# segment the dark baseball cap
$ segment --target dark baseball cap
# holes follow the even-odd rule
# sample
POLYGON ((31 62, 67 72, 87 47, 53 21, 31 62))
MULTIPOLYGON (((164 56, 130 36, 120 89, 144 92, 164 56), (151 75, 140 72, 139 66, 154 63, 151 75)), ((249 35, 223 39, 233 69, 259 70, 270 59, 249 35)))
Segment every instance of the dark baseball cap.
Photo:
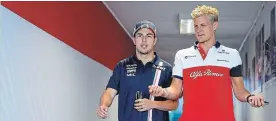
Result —
POLYGON ((156 36, 156 27, 153 23, 153 22, 146 20, 141 20, 143 21, 138 21, 140 22, 136 23, 133 33, 133 35, 134 37, 137 32, 138 31, 143 28, 147 28, 152 30, 154 32, 154 36, 156 36))

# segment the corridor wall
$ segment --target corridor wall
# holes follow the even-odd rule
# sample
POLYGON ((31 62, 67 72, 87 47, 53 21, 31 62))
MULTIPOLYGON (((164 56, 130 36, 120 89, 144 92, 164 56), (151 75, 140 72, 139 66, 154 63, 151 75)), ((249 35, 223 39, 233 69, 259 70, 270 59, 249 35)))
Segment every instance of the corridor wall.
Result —
POLYGON ((250 107, 247 103, 241 103, 235 100, 235 112, 237 121, 275 121, 276 117, 275 113, 276 105, 275 103, 276 99, 275 93, 276 91, 276 49, 275 16, 275 2, 265 2, 264 7, 257 22, 249 36, 244 46, 240 52, 242 58, 243 64, 243 73, 245 81, 245 85, 248 90, 252 93, 264 93, 265 99, 271 103, 264 108, 254 108, 250 107))
MULTIPOLYGON (((131 39, 102 2, 6 2, 1 2, 0 11, 1 26, 0 33, 1 40, 0 41, 0 121, 100 121, 96 115, 96 108, 98 107, 100 97, 115 66, 118 61, 134 53, 134 47, 131 39)), ((109 118, 105 121, 113 121, 117 119, 117 98, 113 104, 109 111, 109 118)))

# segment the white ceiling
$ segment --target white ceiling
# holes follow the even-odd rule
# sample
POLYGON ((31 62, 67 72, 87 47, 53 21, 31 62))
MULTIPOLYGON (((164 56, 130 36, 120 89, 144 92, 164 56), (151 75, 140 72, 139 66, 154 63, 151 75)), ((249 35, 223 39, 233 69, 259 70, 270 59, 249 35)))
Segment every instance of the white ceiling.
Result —
POLYGON ((198 2, 200 1, 192 2, 146 2, 138 1, 134 2, 120 1, 122 2, 114 1, 105 2, 107 6, 114 14, 125 29, 131 34, 136 23, 137 22, 144 19, 153 21, 157 27, 158 42, 156 50, 163 59, 166 60, 172 64, 174 59, 174 56, 177 50, 185 48, 190 47, 195 40, 194 36, 182 35, 179 34, 179 14, 183 15, 187 18, 191 18, 190 15, 191 11, 198 5, 202 4, 214 6, 218 8, 220 12, 219 21, 220 22, 219 27, 217 31, 217 38, 220 42, 226 46, 231 47, 238 49, 242 41, 245 37, 258 13, 261 6, 261 2, 241 2, 237 1, 233 2, 198 2))

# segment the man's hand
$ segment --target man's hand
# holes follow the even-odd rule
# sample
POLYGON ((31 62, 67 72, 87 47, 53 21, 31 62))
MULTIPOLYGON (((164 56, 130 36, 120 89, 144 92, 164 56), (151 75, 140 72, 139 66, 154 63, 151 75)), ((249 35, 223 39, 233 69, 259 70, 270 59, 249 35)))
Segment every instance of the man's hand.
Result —
POLYGON ((163 87, 157 86, 149 86, 149 91, 150 95, 157 97, 160 96, 165 97, 166 93, 165 95, 165 89, 161 88, 163 87))
POLYGON ((154 101, 144 98, 145 99, 141 99, 135 100, 134 108, 141 112, 143 111, 147 111, 152 109, 156 107, 154 101))
POLYGON ((254 96, 250 96, 248 99, 249 103, 252 107, 262 107, 260 106, 264 107, 265 106, 264 101, 264 97, 261 95, 252 95, 254 96))
POLYGON ((104 106, 100 106, 97 110, 97 116, 102 119, 103 119, 107 118, 108 112, 108 107, 104 106))

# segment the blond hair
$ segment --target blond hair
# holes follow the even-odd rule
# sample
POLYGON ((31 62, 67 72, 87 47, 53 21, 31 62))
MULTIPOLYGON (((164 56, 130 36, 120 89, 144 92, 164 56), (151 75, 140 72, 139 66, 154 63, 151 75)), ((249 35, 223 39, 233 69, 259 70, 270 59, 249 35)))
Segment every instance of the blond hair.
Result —
POLYGON ((191 15, 194 20, 196 18, 204 15, 208 15, 210 19, 211 23, 219 21, 218 20, 218 18, 219 12, 217 8, 210 6, 203 5, 199 5, 192 11, 191 15))

